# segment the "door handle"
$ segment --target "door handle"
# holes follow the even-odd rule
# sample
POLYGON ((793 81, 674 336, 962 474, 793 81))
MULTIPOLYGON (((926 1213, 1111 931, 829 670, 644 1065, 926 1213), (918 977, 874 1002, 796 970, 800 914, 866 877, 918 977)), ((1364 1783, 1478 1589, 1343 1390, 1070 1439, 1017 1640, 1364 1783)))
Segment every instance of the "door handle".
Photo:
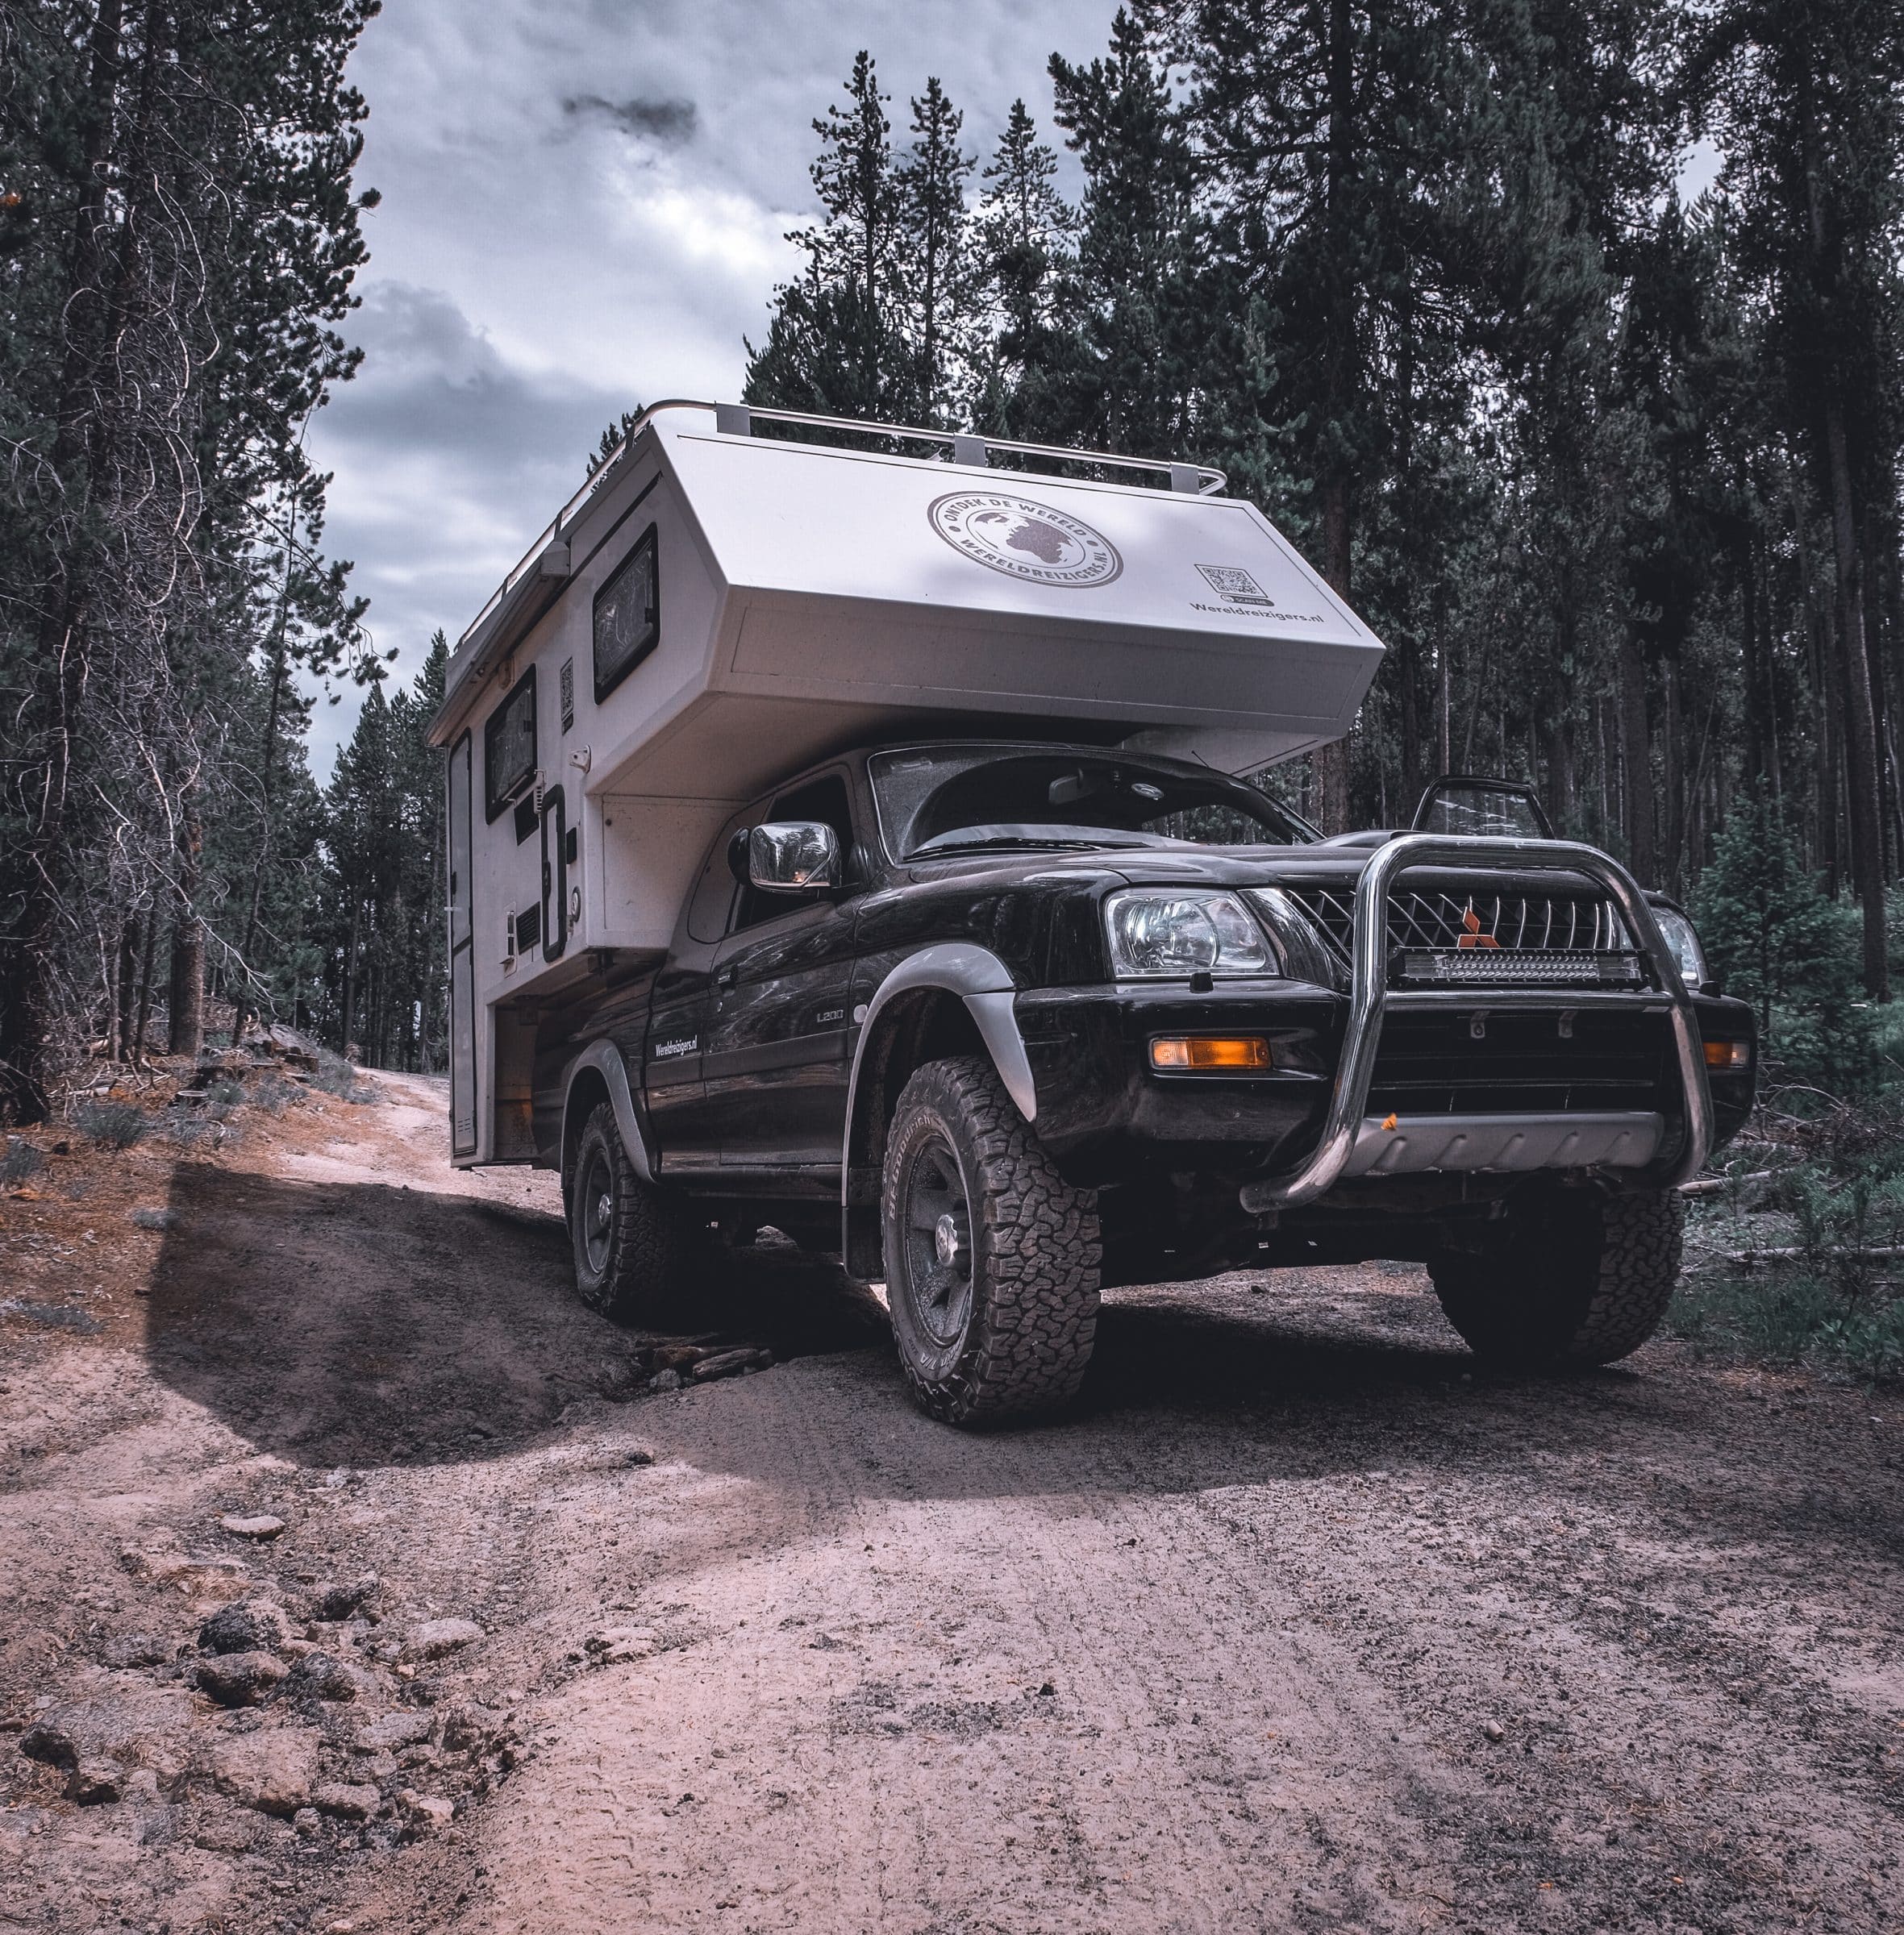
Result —
POLYGON ((731 988, 737 984, 739 978, 738 963, 730 963, 719 968, 717 972, 716 984, 719 988, 731 988))

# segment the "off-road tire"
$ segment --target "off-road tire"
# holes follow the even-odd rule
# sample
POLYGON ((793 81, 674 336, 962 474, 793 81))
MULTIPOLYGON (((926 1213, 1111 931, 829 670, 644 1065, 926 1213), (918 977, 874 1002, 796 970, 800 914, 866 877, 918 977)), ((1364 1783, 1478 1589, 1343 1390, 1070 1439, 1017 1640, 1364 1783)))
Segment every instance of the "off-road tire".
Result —
POLYGON ((1484 1255, 1445 1251, 1430 1263, 1431 1275, 1446 1317, 1478 1356, 1506 1366, 1528 1368, 1580 1368, 1610 1363, 1631 1354, 1654 1335, 1670 1303, 1681 1270, 1684 1201, 1674 1191, 1610 1194, 1585 1189, 1545 1192, 1511 1209, 1498 1239, 1484 1255))
POLYGON ((890 1130, 882 1176, 881 1216, 888 1300, 901 1363, 914 1399, 929 1416, 969 1429, 1049 1414, 1075 1396, 1091 1356, 1099 1304, 1101 1253, 1095 1192, 1068 1186, 1033 1135, 988 1060, 968 1057, 933 1061, 915 1071, 902 1092, 890 1130), (940 1163, 949 1150, 964 1189, 968 1294, 962 1323, 954 1310, 935 1311, 909 1256, 907 1240, 923 1192, 919 1165, 940 1163))
POLYGON ((577 1292, 584 1303, 620 1322, 664 1316, 680 1295, 696 1250, 693 1221, 681 1202, 638 1176, 628 1159, 610 1105, 604 1101, 590 1113, 578 1140, 572 1171, 564 1183, 577 1292))

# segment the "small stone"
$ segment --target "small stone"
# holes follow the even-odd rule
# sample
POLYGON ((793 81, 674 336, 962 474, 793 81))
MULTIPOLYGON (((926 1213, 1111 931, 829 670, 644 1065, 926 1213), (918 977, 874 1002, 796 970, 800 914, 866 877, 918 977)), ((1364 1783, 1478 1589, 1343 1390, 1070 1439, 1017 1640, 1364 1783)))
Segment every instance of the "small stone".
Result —
POLYGON ((100 1655, 106 1666, 120 1671, 153 1667, 166 1663, 174 1657, 177 1648, 174 1643, 155 1633, 135 1633, 110 1637, 102 1645, 100 1655))
POLYGON ((365 1572, 352 1583, 327 1582, 317 1588, 315 1596, 315 1617, 332 1622, 348 1619, 378 1592, 381 1581, 375 1572, 365 1572))
POLYGON ((156 1771, 148 1767, 140 1767, 133 1770, 126 1778, 123 1787, 123 1798, 129 1802, 143 1805, 156 1804, 160 1798, 159 1779, 156 1771))
POLYGON ((418 1831, 441 1829, 449 1825, 454 1816, 454 1803, 444 1797, 419 1794, 405 1789, 398 1798, 412 1827, 418 1831))
POLYGON ((313 1793, 313 1804, 319 1812, 349 1821, 367 1821, 375 1814, 380 1800, 379 1791, 374 1785, 331 1783, 319 1786, 313 1793))
POLYGON ((268 1513, 253 1514, 226 1514, 218 1521, 223 1529, 233 1535, 256 1541, 267 1541, 276 1538, 287 1529, 283 1519, 268 1513))
POLYGON ((194 1675, 198 1687, 221 1704, 235 1707, 260 1704, 287 1676, 289 1670, 275 1655, 261 1650, 215 1655, 199 1662, 194 1675))
POLYGON ((1481 1723, 1481 1731, 1489 1741, 1498 1743, 1504 1740, 1506 1734, 1504 1727, 1495 1720, 1487 1719, 1481 1723))
POLYGON ((215 1747, 210 1768, 216 1786, 245 1807, 288 1818, 310 1803, 316 1775, 321 1735, 316 1728, 269 1728, 225 1737, 215 1747))
POLYGON ((73 1740, 62 1729, 47 1722, 36 1722, 26 1728, 19 1736, 19 1750, 29 1759, 72 1773, 78 1766, 78 1751, 73 1740))
POLYGON ((627 1465, 633 1467, 643 1467, 652 1466, 656 1461, 654 1452, 644 1449, 629 1450, 626 1454, 625 1461, 627 1465))
POLYGON ((481 1628, 473 1621, 459 1617, 429 1621, 411 1629, 403 1650, 406 1659, 426 1660, 439 1658, 485 1637, 481 1628))
POLYGON ((670 1368, 661 1371, 649 1380, 648 1388, 653 1392, 666 1392, 677 1391, 681 1388, 681 1379, 678 1371, 670 1368))
POLYGON ((269 1600, 254 1598, 239 1600, 220 1608, 201 1625, 197 1638, 201 1647, 213 1653, 224 1654, 280 1650, 290 1637, 289 1625, 281 1610, 269 1600))
POLYGON ((358 1751, 370 1754, 394 1751, 427 1739, 435 1724, 431 1715, 412 1711, 400 1711, 384 1714, 365 1723, 357 1729, 354 1742, 358 1751))
POLYGON ((116 1763, 102 1757, 81 1759, 68 1775, 65 1791, 69 1798, 85 1806, 119 1801, 123 1791, 123 1770, 116 1763))
POLYGON ((314 1650, 304 1654, 294 1665, 282 1689, 285 1698, 346 1702, 356 1698, 360 1690, 359 1673, 345 1662, 321 1650, 314 1650))
POLYGON ((472 1751, 482 1746, 498 1732, 503 1724, 503 1716, 485 1705, 471 1702, 455 1704, 444 1713, 442 1739, 444 1747, 452 1752, 472 1751))
POLYGON ((649 1629, 623 1626, 602 1629, 590 1635, 583 1644, 591 1665, 603 1666, 623 1663, 649 1657, 655 1650, 653 1633, 649 1629))
POLYGON ((323 1822, 321 1815, 315 1807, 306 1806, 297 1809, 292 1817, 292 1826, 298 1834, 307 1838, 314 1837, 321 1831, 323 1822))
POLYGON ((1042 1698, 1048 1698, 1056 1696, 1056 1689, 1054 1683, 1048 1680, 1041 1683, 1037 1691, 1037 1696, 1042 1698))

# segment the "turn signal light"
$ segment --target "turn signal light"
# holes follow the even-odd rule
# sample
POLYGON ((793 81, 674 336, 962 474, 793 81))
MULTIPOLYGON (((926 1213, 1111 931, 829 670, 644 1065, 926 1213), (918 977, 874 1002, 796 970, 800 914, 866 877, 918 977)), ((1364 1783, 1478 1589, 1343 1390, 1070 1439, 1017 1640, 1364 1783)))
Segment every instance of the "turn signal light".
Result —
POLYGON ((1266 1070, 1274 1066, 1269 1039, 1260 1036, 1232 1037, 1189 1036, 1152 1038, 1149 1048, 1151 1067, 1159 1070, 1227 1071, 1266 1070))
POLYGON ((1704 1057, 1708 1069, 1718 1071, 1735 1071, 1745 1069, 1751 1065, 1752 1049, 1748 1042, 1735 1041, 1706 1041, 1704 1044, 1704 1057))

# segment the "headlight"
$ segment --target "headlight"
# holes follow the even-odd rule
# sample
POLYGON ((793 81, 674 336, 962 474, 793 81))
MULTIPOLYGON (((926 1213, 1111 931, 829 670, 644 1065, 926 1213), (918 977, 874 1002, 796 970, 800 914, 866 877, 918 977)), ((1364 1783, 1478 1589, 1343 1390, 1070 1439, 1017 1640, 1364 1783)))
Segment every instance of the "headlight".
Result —
POLYGON ((1114 894, 1106 902, 1106 920, 1112 970, 1118 978, 1185 978, 1198 972, 1235 976, 1275 973, 1264 935, 1235 894, 1196 890, 1131 890, 1114 894))
POLYGON ((1698 988, 1709 979, 1708 971, 1694 926, 1686 916, 1673 909, 1656 906, 1652 910, 1664 940, 1675 955, 1683 979, 1690 988, 1698 988))

